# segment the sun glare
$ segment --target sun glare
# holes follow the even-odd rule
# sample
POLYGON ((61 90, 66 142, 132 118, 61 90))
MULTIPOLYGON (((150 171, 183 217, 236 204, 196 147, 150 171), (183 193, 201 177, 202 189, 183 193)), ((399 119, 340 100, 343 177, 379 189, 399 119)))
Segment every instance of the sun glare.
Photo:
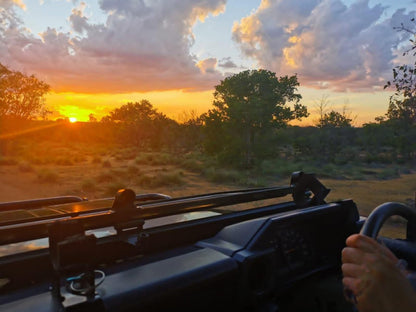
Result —
POLYGON ((77 122, 77 118, 73 117, 70 117, 69 120, 72 124, 73 123, 77 122))

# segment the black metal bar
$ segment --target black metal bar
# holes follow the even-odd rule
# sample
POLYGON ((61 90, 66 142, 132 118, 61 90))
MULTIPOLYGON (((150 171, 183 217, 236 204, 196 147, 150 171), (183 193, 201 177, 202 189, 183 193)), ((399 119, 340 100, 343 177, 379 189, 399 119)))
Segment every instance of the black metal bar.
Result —
POLYGON ((78 202, 87 200, 77 196, 61 196, 59 197, 54 197, 38 199, 26 200, 0 203, 0 211, 16 210, 20 209, 21 210, 28 210, 47 206, 78 202))
MULTIPOLYGON (((218 207, 285 196, 293 193, 294 187, 291 186, 287 187, 279 187, 218 193, 160 201, 155 203, 144 203, 124 217, 131 219, 147 219, 194 211, 204 209, 210 209, 218 207)), ((24 220, 25 223, 0 226, 0 245, 35 239, 48 236, 48 229, 51 223, 58 220, 62 221, 66 219, 76 219, 81 222, 85 230, 111 226, 120 221, 110 206, 102 207, 98 207, 94 206, 94 201, 78 204, 81 208, 85 205, 95 207, 92 211, 86 209, 80 212, 87 214, 74 217, 69 214, 64 214, 56 216, 52 219, 36 220, 24 220)), ((108 199, 101 202, 108 204, 108 199)))

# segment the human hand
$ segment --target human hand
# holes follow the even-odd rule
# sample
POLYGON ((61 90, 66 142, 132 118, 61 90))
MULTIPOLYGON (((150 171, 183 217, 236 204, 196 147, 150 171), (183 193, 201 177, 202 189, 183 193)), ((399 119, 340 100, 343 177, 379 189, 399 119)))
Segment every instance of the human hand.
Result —
POLYGON ((347 247, 342 250, 342 269, 344 277, 343 282, 345 287, 354 293, 357 301, 357 307, 360 312, 365 312, 376 311, 380 312, 389 311, 416 311, 416 294, 406 277, 404 272, 397 267, 398 260, 390 250, 371 238, 360 234, 354 234, 346 240, 347 247))

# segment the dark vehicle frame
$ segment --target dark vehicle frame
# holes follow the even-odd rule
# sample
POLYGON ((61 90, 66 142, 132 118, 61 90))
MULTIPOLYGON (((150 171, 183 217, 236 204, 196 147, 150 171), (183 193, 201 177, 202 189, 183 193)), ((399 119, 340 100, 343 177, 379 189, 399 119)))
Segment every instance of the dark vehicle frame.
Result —
POLYGON ((311 174, 297 172, 292 175, 289 186, 239 190, 177 198, 159 194, 136 195, 132 190, 120 190, 114 198, 90 201, 77 197, 62 197, 0 204, 0 245, 18 248, 22 242, 49 238, 46 246, 0 257, 0 311, 163 311, 167 310, 200 311, 353 311, 354 307, 345 298, 341 278, 341 252, 348 236, 363 229, 366 234, 376 237, 385 219, 394 214, 403 215, 408 221, 408 240, 382 239, 399 257, 407 259, 411 270, 416 263, 415 232, 415 210, 401 204, 389 203, 378 209, 367 220, 359 215, 357 207, 352 199, 326 203, 325 198, 330 191, 311 174), (112 232, 102 237, 96 231, 109 228, 112 232), (233 209, 240 204, 249 205, 242 210, 233 209), (254 204, 264 199, 268 203, 254 204), (291 201, 284 198, 288 195, 292 195, 291 201))

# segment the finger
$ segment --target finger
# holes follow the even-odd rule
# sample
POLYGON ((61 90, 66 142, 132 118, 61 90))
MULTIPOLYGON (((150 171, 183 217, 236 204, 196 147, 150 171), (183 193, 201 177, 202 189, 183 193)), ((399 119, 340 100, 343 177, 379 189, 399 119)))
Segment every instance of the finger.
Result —
POLYGON ((399 260, 387 246, 382 242, 379 243, 386 257, 390 260, 395 264, 399 261, 399 260))
POLYGON ((344 277, 342 280, 343 283, 346 288, 353 292, 354 295, 357 296, 362 293, 361 292, 360 286, 361 282, 360 279, 348 277, 344 277))
POLYGON ((379 248, 380 244, 375 240, 367 236, 359 234, 354 234, 347 238, 346 243, 347 246, 352 247, 359 248, 370 252, 375 250, 379 250, 379 248))
POLYGON ((358 278, 362 276, 367 273, 368 273, 368 271, 364 266, 356 264, 348 263, 344 263, 341 268, 342 268, 342 270, 344 277, 349 277, 358 278))
POLYGON ((359 264, 363 263, 363 261, 365 257, 365 253, 357 248, 345 247, 342 251, 342 262, 344 263, 348 263, 359 264))
POLYGON ((398 261, 397 257, 386 247, 379 243, 375 240, 367 236, 359 234, 356 234, 349 237, 346 242, 347 246, 357 248, 365 252, 379 254, 386 256, 389 259, 395 263, 398 261))

